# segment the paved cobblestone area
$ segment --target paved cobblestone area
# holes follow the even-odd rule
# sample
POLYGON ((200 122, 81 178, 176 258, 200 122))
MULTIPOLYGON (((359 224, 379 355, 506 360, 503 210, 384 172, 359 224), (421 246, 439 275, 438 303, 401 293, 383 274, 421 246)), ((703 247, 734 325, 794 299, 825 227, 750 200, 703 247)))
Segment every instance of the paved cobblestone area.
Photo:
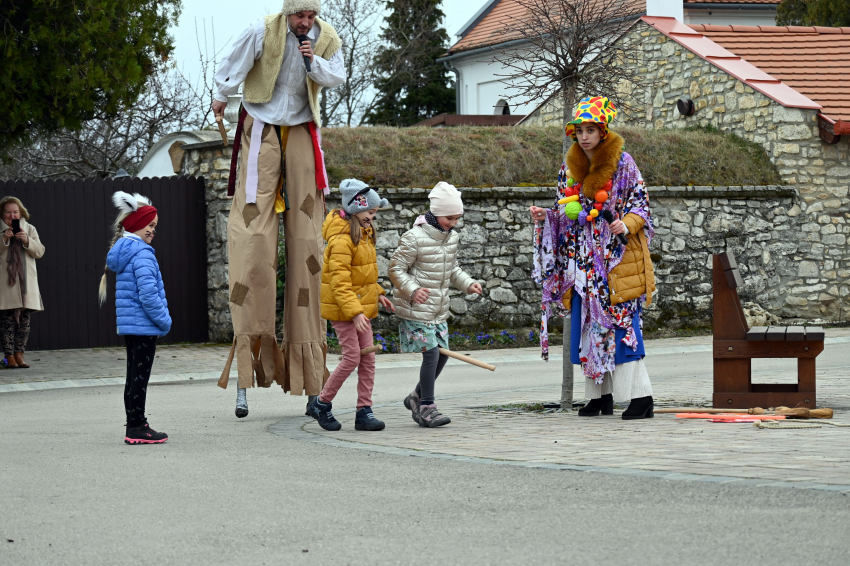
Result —
MULTIPOLYGON (((33 351, 27 353, 26 358, 31 368, 24 370, 0 370, 0 392, 8 390, 26 390, 34 388, 57 388, 48 384, 34 387, 2 388, 6 384, 31 384, 60 381, 70 381, 66 386, 83 385, 82 380, 99 380, 98 385, 113 385, 123 381, 126 368, 126 357, 124 347, 94 349, 33 351)), ((186 345, 158 345, 156 359, 152 373, 154 382, 180 381, 191 379, 218 379, 225 364, 230 348, 228 344, 190 344, 186 345)), ((660 353, 678 353, 692 351, 709 351, 710 337, 690 337, 648 341, 648 346, 660 353)), ((494 363, 539 360, 539 350, 535 348, 521 348, 468 352, 463 352, 494 363)), ((379 354, 377 367, 385 369, 418 367, 421 357, 417 354, 379 354)), ((559 346, 552 346, 550 359, 554 362, 561 360, 559 346)), ((338 362, 338 355, 328 355, 328 367, 332 369, 338 362)), ((231 375, 236 376, 235 363, 231 375)), ((450 364, 463 364, 452 360, 450 364)), ((850 341, 850 332, 845 333, 850 341)))
MULTIPOLYGON (((344 428, 335 434, 322 430, 315 421, 305 419, 302 439, 323 441, 335 439, 341 447, 355 442, 363 449, 394 447, 428 454, 502 461, 603 468, 612 473, 642 471, 669 474, 694 474, 700 476, 721 476, 720 480, 756 479, 759 485, 786 485, 792 481, 797 486, 850 492, 850 429, 824 425, 819 429, 759 430, 750 424, 711 423, 703 420, 683 420, 667 413, 645 421, 622 421, 619 409, 610 417, 585 418, 565 413, 542 414, 494 412, 488 406, 528 402, 555 401, 558 397, 558 388, 547 387, 463 396, 438 401, 441 410, 452 418, 452 424, 438 429, 423 429, 413 422, 409 411, 399 404, 376 408, 376 414, 387 423, 387 429, 377 433, 354 431, 354 413, 350 411, 337 413, 344 428)), ((654 389, 665 392, 656 399, 662 405, 708 404, 711 393, 711 377, 693 378, 654 380, 654 389)), ((819 374, 819 405, 838 408, 834 422, 850 424, 850 381, 844 368, 833 368, 819 374)))

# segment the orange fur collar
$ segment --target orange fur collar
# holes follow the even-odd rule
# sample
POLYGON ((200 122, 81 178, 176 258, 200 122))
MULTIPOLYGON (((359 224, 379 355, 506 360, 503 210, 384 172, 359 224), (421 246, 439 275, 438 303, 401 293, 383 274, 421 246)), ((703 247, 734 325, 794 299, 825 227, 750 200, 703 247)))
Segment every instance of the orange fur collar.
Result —
POLYGON ((596 194, 616 173, 625 142, 622 137, 614 132, 609 132, 608 136, 598 147, 595 152, 592 165, 578 143, 573 143, 567 154, 567 164, 570 176, 576 181, 582 184, 582 191, 587 198, 593 200, 596 194))

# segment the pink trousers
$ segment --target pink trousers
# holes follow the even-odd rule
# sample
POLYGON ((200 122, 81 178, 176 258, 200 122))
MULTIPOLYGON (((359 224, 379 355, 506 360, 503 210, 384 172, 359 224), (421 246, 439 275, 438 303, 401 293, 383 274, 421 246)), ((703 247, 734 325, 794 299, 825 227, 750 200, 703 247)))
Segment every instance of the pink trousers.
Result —
POLYGON ((355 369, 358 368, 358 382, 357 389, 358 393, 357 408, 372 406, 371 394, 374 386, 375 368, 375 352, 361 356, 360 350, 373 345, 373 335, 370 321, 369 328, 364 332, 358 332, 353 322, 330 321, 339 340, 343 354, 341 362, 331 374, 320 393, 319 399, 323 402, 332 402, 342 385, 355 369))

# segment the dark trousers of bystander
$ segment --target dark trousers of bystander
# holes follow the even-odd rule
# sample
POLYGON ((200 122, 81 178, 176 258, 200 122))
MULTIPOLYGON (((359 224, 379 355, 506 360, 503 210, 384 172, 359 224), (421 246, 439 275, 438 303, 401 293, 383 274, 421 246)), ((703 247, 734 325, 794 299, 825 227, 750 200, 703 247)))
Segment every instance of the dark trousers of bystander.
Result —
POLYGON ((157 336, 124 335, 127 353, 127 372, 124 393, 124 402, 127 421, 126 426, 131 427, 141 427, 146 422, 145 415, 145 406, 147 389, 155 356, 157 336))
POLYGON ((32 310, 24 309, 19 315, 18 320, 14 319, 16 310, 6 310, 0 311, 0 326, 2 326, 2 334, 4 353, 7 358, 15 353, 24 353, 26 348, 30 332, 31 316, 32 310))

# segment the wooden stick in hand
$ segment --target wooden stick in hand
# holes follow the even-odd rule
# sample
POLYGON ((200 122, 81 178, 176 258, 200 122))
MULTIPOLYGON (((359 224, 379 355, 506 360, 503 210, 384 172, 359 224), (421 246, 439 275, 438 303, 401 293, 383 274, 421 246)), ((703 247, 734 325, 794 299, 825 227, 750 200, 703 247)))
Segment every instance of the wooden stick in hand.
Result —
POLYGON ((222 138, 222 143, 223 141, 224 146, 228 146, 228 139, 226 131, 223 124, 223 120, 221 116, 216 116, 215 120, 216 120, 218 127, 219 132, 222 138))
MULTIPOLYGON (((375 345, 361 349, 360 352, 361 356, 382 351, 383 350, 383 346, 379 344, 373 344, 375 345)), ((343 356, 339 356, 339 360, 343 360, 343 356)))
POLYGON ((442 354, 459 360, 491 371, 495 371, 495 366, 486 363, 475 359, 471 357, 448 350, 443 348, 439 348, 439 352, 442 354))

